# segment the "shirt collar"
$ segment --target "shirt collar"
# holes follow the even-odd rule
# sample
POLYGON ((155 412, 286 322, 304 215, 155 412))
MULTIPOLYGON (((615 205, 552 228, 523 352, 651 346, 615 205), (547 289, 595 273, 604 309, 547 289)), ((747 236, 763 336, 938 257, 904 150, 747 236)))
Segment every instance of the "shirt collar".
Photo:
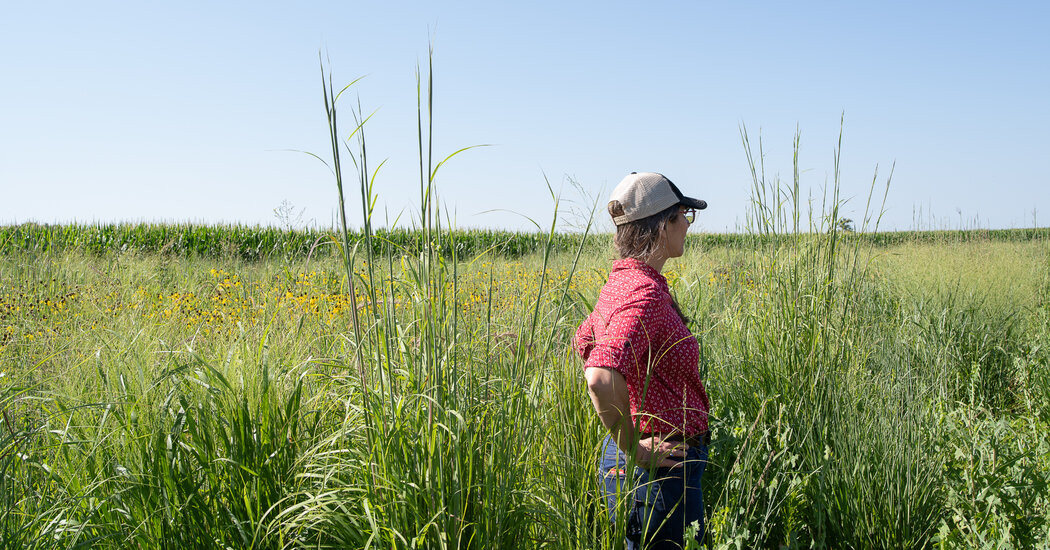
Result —
POLYGON ((666 290, 668 287, 666 278, 651 266, 646 263, 634 258, 623 258, 614 262, 612 266, 611 273, 628 270, 637 270, 646 277, 656 282, 666 290))

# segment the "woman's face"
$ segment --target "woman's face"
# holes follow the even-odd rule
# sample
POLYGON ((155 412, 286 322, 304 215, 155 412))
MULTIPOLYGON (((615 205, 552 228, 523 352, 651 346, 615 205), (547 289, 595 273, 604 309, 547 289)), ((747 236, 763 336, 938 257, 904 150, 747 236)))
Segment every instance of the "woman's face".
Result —
POLYGON ((686 218, 685 213, 689 209, 680 205, 678 215, 672 220, 667 222, 665 231, 666 239, 665 243, 668 258, 681 257, 684 253, 684 245, 686 234, 691 224, 686 218))

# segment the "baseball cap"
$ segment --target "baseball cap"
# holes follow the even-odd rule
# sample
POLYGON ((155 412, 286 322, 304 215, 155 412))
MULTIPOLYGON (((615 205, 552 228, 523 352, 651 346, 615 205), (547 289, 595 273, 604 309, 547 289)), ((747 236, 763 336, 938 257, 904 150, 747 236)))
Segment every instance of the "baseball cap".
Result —
POLYGON ((699 210, 705 209, 707 205, 706 201, 684 196, 678 188, 667 178, 661 174, 649 172, 632 172, 621 181, 612 192, 610 201, 619 201, 623 208, 625 214, 612 218, 615 224, 620 225, 647 217, 658 213, 670 207, 678 204, 699 210))

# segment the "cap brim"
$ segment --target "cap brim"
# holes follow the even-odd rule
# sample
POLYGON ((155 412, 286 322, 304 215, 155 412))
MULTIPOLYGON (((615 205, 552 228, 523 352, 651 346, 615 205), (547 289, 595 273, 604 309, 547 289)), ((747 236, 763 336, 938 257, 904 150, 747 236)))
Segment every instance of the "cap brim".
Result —
POLYGON ((679 204, 692 208, 699 210, 707 209, 707 205, 706 201, 692 198, 688 197, 682 197, 679 204))
POLYGON ((706 209, 707 205, 706 201, 684 196, 674 183, 664 177, 664 178, 670 186, 671 190, 679 200, 679 204, 699 210, 706 209))

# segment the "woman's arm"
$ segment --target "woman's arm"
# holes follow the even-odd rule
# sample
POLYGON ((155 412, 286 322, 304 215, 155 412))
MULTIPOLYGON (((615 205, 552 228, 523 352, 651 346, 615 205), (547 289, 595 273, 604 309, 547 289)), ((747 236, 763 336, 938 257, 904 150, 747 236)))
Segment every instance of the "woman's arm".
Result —
POLYGON ((629 395, 626 381, 620 373, 611 369, 599 367, 593 367, 585 369, 585 376, 592 403, 602 423, 610 432, 618 447, 629 455, 633 449, 636 465, 647 467, 654 464, 660 467, 678 467, 681 463, 667 457, 684 457, 688 446, 683 443, 667 442, 651 437, 638 441, 634 424, 631 419, 629 395))

